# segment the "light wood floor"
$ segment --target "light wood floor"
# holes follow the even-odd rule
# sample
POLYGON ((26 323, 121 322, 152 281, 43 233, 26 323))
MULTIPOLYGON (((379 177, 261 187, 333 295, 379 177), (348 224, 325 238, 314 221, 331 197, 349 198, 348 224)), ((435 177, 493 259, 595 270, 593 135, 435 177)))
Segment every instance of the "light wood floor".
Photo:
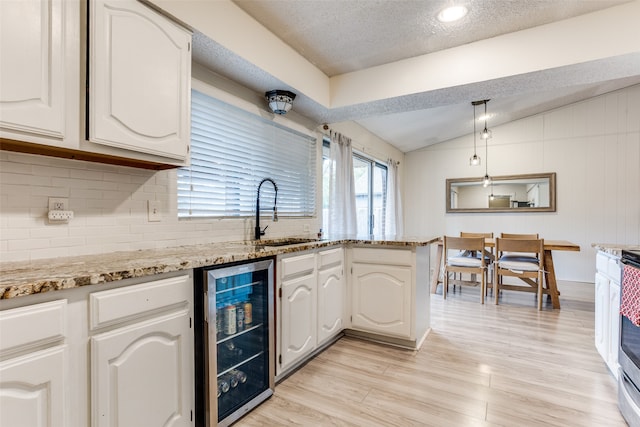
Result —
POLYGON ((535 309, 535 295, 505 291, 500 305, 480 304, 478 290, 464 287, 462 294, 450 292, 445 302, 441 294, 431 296, 432 331, 419 352, 409 351, 344 337, 291 376, 276 386, 275 395, 238 422, 237 426, 439 426, 626 426, 617 408, 615 382, 594 347, 594 326, 593 284, 560 282, 562 310, 552 310, 548 301, 541 313, 535 309))

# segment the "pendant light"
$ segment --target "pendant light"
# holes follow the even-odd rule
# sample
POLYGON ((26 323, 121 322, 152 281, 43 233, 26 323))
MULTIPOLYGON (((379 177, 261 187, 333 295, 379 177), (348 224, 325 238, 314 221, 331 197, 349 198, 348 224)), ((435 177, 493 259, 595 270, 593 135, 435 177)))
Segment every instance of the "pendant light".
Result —
POLYGON ((485 140, 485 175, 483 178, 483 187, 488 187, 492 183, 491 178, 488 174, 488 144, 487 140, 491 137, 491 132, 487 128, 486 120, 487 116, 486 111, 486 105, 489 99, 478 101, 473 101, 472 103, 474 106, 474 152, 475 150, 475 106, 477 105, 484 104, 485 108, 485 117, 484 115, 485 123, 485 127, 481 134, 481 138, 485 140))
POLYGON ((482 139, 486 140, 491 138, 492 134, 491 130, 488 130, 487 125, 487 104, 489 100, 489 99, 483 101, 484 105, 484 123, 485 125, 483 130, 481 133, 481 139, 482 139))
POLYGON ((491 178, 488 174, 488 139, 485 139, 485 175, 483 179, 483 187, 486 187, 493 183, 492 182, 491 178))
POLYGON ((473 124, 474 146, 474 153, 470 158, 468 163, 472 166, 478 166, 481 164, 481 160, 479 156, 477 156, 476 149, 476 107, 482 101, 473 101, 472 103, 474 111, 473 120, 473 124))

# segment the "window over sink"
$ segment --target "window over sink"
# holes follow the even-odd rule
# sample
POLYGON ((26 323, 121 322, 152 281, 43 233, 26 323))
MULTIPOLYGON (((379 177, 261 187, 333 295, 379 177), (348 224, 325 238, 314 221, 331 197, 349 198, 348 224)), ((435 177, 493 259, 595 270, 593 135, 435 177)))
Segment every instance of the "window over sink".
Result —
MULTIPOLYGON (((277 207, 279 217, 311 217, 316 215, 316 142, 314 138, 213 98, 198 91, 192 90, 190 166, 178 169, 178 214, 179 218, 208 217, 248 217, 254 215, 257 186, 264 177, 271 177, 278 185, 277 207)), ((273 200, 273 189, 269 186, 263 186, 261 193, 262 200, 273 200)))

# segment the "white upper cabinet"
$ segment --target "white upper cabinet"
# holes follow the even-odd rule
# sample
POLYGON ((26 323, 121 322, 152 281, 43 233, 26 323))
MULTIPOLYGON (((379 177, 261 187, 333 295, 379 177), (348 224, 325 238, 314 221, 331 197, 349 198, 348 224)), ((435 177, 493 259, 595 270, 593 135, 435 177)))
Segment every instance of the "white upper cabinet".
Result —
POLYGON ((182 160, 188 157, 190 128, 191 33, 180 26, 137 1, 107 0, 96 0, 90 3, 89 68, 89 135, 92 142, 149 154, 182 160))
POLYGON ((2 53, 0 64, 0 125, 3 131, 2 136, 12 136, 4 134, 6 130, 32 135, 41 135, 62 139, 65 131, 65 91, 64 8, 63 0, 32 0, 10 1, 2 0, 0 4, 0 49, 2 53))

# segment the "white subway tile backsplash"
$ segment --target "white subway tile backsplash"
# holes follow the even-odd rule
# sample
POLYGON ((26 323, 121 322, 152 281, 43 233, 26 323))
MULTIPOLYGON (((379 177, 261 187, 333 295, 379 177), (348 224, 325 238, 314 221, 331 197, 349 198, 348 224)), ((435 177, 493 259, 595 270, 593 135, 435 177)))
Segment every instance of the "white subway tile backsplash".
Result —
POLYGON ((55 248, 63 248, 83 246, 87 240, 83 237, 64 237, 60 238, 51 238, 51 246, 55 248))
POLYGON ((8 250, 11 251, 30 250, 46 248, 50 248, 50 240, 46 238, 26 238, 24 239, 20 239, 12 240, 8 242, 8 250))
POLYGON ((70 256, 69 249, 68 247, 55 247, 57 248, 36 249, 30 250, 30 255, 31 259, 40 259, 61 257, 70 256))
POLYGON ((8 245, 2 245, 2 251, 0 254, 0 262, 7 262, 22 261, 32 259, 41 259, 37 258, 31 256, 31 251, 25 250, 21 251, 11 250, 8 249, 8 245))
POLYGON ((61 225, 49 227, 34 228, 30 229, 29 234, 30 239, 44 238, 57 238, 68 237, 69 234, 68 227, 64 226, 62 223, 61 225))
POLYGON ((83 182, 90 181, 103 181, 104 172, 100 171, 83 169, 70 169, 70 177, 82 180, 83 182))

